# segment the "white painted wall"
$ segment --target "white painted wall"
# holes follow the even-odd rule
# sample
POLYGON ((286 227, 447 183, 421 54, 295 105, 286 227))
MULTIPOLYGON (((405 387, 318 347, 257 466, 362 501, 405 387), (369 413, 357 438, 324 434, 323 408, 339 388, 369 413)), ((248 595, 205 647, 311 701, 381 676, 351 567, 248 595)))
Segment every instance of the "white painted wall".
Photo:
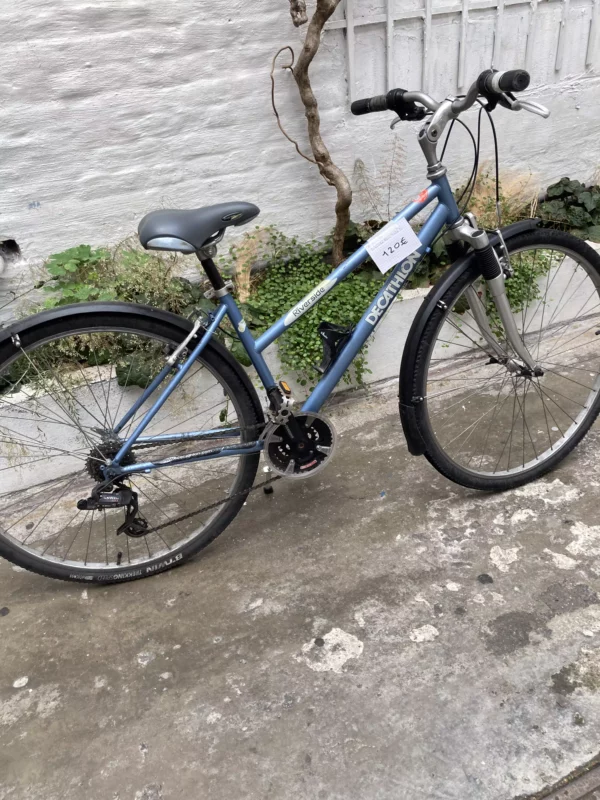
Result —
MULTIPOLYGON (((287 43, 297 47, 304 32, 291 26, 287 0, 214 0, 210 3, 193 0, 21 0, 3 5, 0 32, 0 232, 14 236, 32 261, 78 243, 114 243, 132 233, 143 213, 161 206, 195 206, 237 198, 255 202, 263 209, 259 221, 305 237, 324 234, 331 228, 334 194, 310 164, 300 159, 278 130, 270 108, 270 63, 275 50, 287 43)), ((496 115, 505 167, 533 173, 541 185, 566 174, 589 179, 600 162, 597 58, 586 68, 592 0, 569 0, 562 67, 555 70, 557 37, 564 5, 560 1, 539 0, 536 22, 531 94, 552 108, 551 120, 500 110, 496 115)), ((402 141, 402 177, 392 190, 391 203, 395 208, 425 185, 422 157, 414 139, 418 125, 404 124, 396 135, 388 129, 389 115, 353 118, 348 109, 346 30, 333 28, 326 33, 312 76, 321 105, 324 136, 336 161, 351 175, 357 158, 363 160, 386 196, 393 137, 402 141)), ((429 34, 427 85, 435 96, 456 91, 461 14, 454 11, 433 16, 429 34)), ((355 28, 356 96, 386 90, 385 25, 377 23, 355 28)), ((417 19, 394 23, 394 81, 418 89, 423 78, 423 23, 417 19)), ((472 10, 465 33, 465 67, 469 80, 491 61, 496 9, 472 10)), ((499 69, 524 65, 531 4, 521 2, 504 6, 499 69)), ((280 113, 289 131, 305 143, 302 111, 291 76, 281 72, 277 90, 280 113)), ((457 181, 463 180, 471 163, 465 136, 458 132, 447 160, 457 181)), ((354 20, 382 13, 384 0, 354 0, 354 20)), ((23 273, 23 267, 8 269, 0 279, 0 297, 23 273)), ((396 0, 395 10, 411 9, 416 0, 396 0)), ((368 212, 358 197, 354 216, 368 212)))

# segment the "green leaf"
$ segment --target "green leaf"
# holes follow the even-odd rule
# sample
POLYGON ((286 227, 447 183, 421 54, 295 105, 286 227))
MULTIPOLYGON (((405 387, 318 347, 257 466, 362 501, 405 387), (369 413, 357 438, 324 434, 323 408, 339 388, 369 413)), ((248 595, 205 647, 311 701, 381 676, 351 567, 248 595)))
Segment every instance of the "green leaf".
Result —
POLYGON ((589 212, 593 211, 596 207, 596 199, 593 194, 589 191, 583 191, 579 196, 579 201, 584 205, 585 209, 589 212))
POLYGON ((552 200, 540 204, 540 211, 544 218, 560 222, 567 222, 567 210, 563 201, 561 200, 552 200))
POLYGON ((571 180, 566 184, 566 188, 568 192, 573 194, 578 195, 585 190, 585 186, 581 182, 577 180, 571 180))
POLYGON ((600 242, 600 225, 595 225, 589 227, 586 232, 588 238, 592 241, 596 242, 600 242))
POLYGON ((240 363, 244 366, 249 367, 253 364, 247 353, 241 341, 237 340, 233 342, 231 349, 231 353, 234 357, 240 363))
POLYGON ((569 193, 568 187, 571 183, 569 178, 566 177, 561 179, 557 182, 549 186, 547 190, 547 197, 561 197, 569 193))
POLYGON ((434 242, 432 249, 433 254, 438 258, 446 255, 446 251, 445 244, 441 238, 434 242))
POLYGON ((592 224, 592 217, 587 211, 579 206, 574 206, 574 205, 567 208, 567 222, 574 227, 578 228, 585 227, 592 224))

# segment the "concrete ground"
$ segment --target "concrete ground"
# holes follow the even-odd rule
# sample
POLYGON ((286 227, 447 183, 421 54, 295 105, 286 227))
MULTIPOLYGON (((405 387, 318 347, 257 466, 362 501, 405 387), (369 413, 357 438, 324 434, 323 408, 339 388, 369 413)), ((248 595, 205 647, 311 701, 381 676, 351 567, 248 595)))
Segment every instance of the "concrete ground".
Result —
POLYGON ((422 460, 408 456, 392 395, 338 406, 334 415, 341 434, 339 453, 325 472, 303 482, 279 482, 271 496, 256 492, 234 524, 201 557, 179 569, 135 583, 97 588, 51 581, 0 563, 0 800, 176 800, 180 798, 247 799, 389 800, 437 798, 503 800, 537 792, 595 756, 600 747, 600 528, 600 431, 594 431, 562 466, 542 481, 509 493, 487 496, 450 484, 422 460))

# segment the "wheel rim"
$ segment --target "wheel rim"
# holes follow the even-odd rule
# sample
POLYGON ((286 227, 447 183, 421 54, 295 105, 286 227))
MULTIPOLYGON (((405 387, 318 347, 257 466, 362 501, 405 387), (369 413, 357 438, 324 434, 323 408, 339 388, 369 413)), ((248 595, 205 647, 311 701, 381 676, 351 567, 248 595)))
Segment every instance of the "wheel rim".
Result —
MULTIPOLYGON (((89 496, 95 483, 89 472, 115 452, 116 444, 106 445, 107 434, 157 373, 176 345, 155 335, 111 326, 110 330, 79 331, 50 337, 18 352, 0 371, 0 535, 20 550, 53 564, 94 573, 110 572, 118 568, 133 572, 158 560, 178 560, 183 547, 198 536, 208 535, 208 530, 226 507, 226 503, 180 523, 172 520, 234 494, 241 489, 244 456, 157 470, 145 475, 135 474, 123 483, 138 494, 140 517, 146 519, 150 529, 162 528, 138 539, 116 531, 124 521, 125 509, 78 511, 76 501, 89 496)), ((198 361, 144 432, 145 436, 207 429, 224 430, 209 440, 132 449, 135 460, 157 460, 250 439, 244 432, 224 438, 228 430, 239 427, 241 412, 233 391, 206 361, 198 361)), ((148 399, 123 429, 124 439, 152 404, 148 399)), ((152 398, 166 385, 164 381, 152 398)))
POLYGON ((540 377, 512 373, 505 364, 494 362, 496 356, 480 332, 469 305, 468 290, 472 286, 491 313, 489 317, 506 355, 516 362, 516 355, 505 339, 482 280, 469 281, 442 318, 435 333, 426 369, 423 394, 428 426, 438 448, 457 467, 474 475, 499 478, 523 473, 548 461, 572 442, 595 411, 600 387, 600 341, 596 331, 600 331, 600 279, 595 269, 567 246, 524 247, 509 254, 514 275, 505 282, 520 337, 544 372, 540 377))

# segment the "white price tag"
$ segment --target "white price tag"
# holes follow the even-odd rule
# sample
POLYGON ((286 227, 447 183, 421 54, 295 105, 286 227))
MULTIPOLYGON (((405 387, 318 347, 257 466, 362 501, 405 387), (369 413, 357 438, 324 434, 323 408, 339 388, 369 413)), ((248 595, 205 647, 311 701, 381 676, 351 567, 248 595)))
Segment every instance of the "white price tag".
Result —
POLYGON ((415 251, 421 246, 421 242, 406 219, 402 219, 396 222, 390 222, 366 242, 365 246, 369 254, 381 272, 385 274, 390 269, 415 251))

